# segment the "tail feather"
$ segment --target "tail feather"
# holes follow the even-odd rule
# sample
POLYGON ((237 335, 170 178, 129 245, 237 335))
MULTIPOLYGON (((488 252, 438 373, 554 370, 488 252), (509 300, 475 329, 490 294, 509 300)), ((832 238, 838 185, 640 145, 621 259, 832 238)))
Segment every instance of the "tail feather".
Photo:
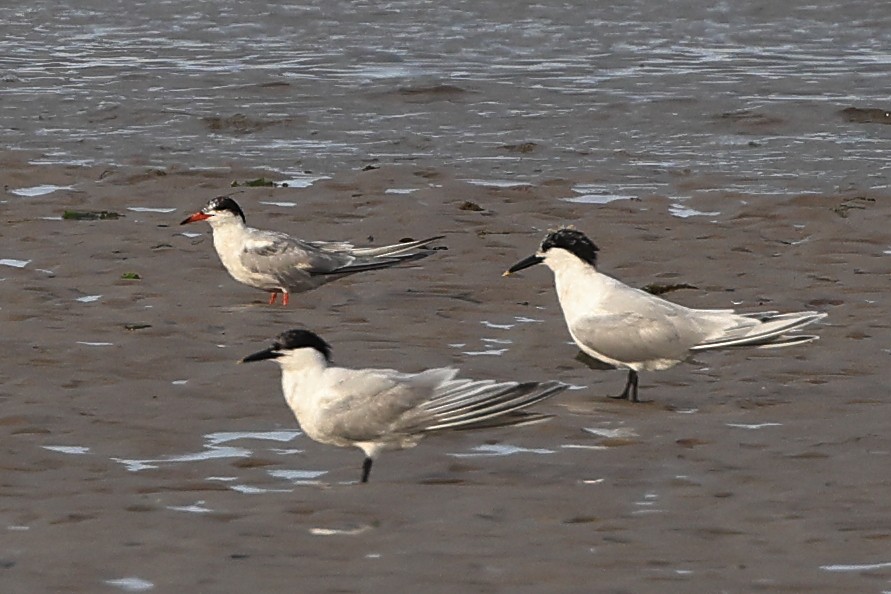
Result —
POLYGON ((480 421, 471 425, 454 427, 454 430, 474 430, 505 427, 517 427, 535 424, 546 421, 554 417, 555 415, 534 413, 521 410, 505 414, 492 418, 487 421, 480 421))
POLYGON ((409 254, 389 256, 385 258, 381 257, 370 261, 366 260, 360 260, 348 265, 328 271, 322 272, 310 272, 311 276, 320 276, 343 275, 386 268, 399 264, 422 259, 430 255, 428 252, 415 252, 409 254))
POLYGON ((818 340, 820 336, 814 335, 784 335, 775 338, 772 342, 765 344, 756 346, 756 348, 766 349, 797 345, 818 340))
POLYGON ((828 314, 817 312, 801 312, 781 314, 767 313, 740 315, 743 319, 739 325, 726 331, 722 335, 692 347, 691 351, 698 351, 739 346, 753 346, 763 348, 771 348, 794 345, 813 340, 818 337, 810 335, 792 335, 788 334, 825 318, 828 314))
POLYGON ((521 385, 499 385, 493 390, 489 390, 485 393, 476 395, 462 402, 455 402, 449 409, 436 412, 435 417, 439 424, 447 423, 452 424, 460 422, 479 420, 479 415, 483 414, 489 416, 514 409, 518 406, 522 407, 531 404, 527 396, 536 388, 537 384, 521 385))
POLYGON ((426 245, 434 241, 445 238, 443 236, 435 236, 423 240, 409 241, 385 246, 375 247, 351 248, 352 255, 361 258, 402 255, 404 253, 426 245))
POLYGON ((566 389, 568 385, 556 381, 540 382, 531 382, 519 384, 511 382, 499 383, 485 381, 481 387, 478 382, 467 382, 463 387, 451 387, 444 397, 436 398, 422 408, 429 414, 419 429, 425 431, 436 431, 446 429, 461 429, 524 424, 546 419, 543 415, 517 414, 521 410, 552 396, 566 389))
POLYGON ((483 401, 491 397, 496 392, 511 384, 498 384, 492 380, 477 381, 469 380, 456 380, 442 386, 433 399, 424 405, 424 409, 429 412, 439 414, 453 410, 457 407, 461 407, 475 401, 483 401))

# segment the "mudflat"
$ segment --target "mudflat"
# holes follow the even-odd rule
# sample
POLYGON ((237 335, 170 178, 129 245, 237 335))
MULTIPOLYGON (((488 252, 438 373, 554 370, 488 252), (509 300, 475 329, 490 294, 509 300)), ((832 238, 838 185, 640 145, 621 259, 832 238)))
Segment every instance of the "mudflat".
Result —
MULTIPOLYGON (((32 166, 26 153, 0 154, 3 225, 0 259, 2 497, 0 501, 0 583, 5 593, 134 591, 183 592, 840 592, 881 592, 891 589, 889 338, 889 196, 862 192, 767 196, 707 192, 679 204, 658 196, 598 205, 567 202, 582 179, 556 178, 517 187, 490 187, 461 181, 453 170, 400 165, 342 172, 304 188, 243 186, 269 172, 232 169, 32 166), (236 365, 283 329, 307 327, 330 341, 338 364, 411 370, 452 364, 475 378, 561 379, 575 388, 536 408, 555 418, 532 427, 433 436, 414 449, 382 455, 368 485, 359 485, 361 452, 322 446, 304 438, 281 396, 278 369, 272 364, 236 365), (583 231, 601 247, 601 270, 633 285, 667 287, 665 297, 694 307, 827 311, 818 342, 786 349, 713 351, 665 372, 641 374, 641 405, 609 400, 623 385, 625 373, 579 362, 560 313, 549 272, 543 266, 503 279, 503 270, 534 251, 548 229, 569 224, 583 231), (340 239, 371 245, 444 234, 431 256, 409 266, 356 275, 292 298, 290 307, 269 306, 263 293, 233 282, 218 262, 207 225, 178 223, 220 193, 234 196, 252 224, 309 239, 340 239), (104 211, 122 215, 79 221, 75 213, 104 211)), ((681 184, 708 184, 692 174, 681 184)))

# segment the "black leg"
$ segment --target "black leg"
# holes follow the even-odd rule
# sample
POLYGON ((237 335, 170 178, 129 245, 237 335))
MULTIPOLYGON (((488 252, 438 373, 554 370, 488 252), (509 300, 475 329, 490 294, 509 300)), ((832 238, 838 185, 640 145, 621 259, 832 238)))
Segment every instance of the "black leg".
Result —
POLYGON ((630 370, 628 382, 631 386, 631 396, 630 400, 635 403, 639 402, 638 395, 638 373, 634 370, 630 370))
POLYGON ((632 402, 639 402, 638 397, 638 373, 634 370, 629 370, 629 372, 625 387, 622 393, 616 396, 609 396, 612 398, 629 400, 632 402))
POLYGON ((366 457, 363 462, 362 476, 361 481, 363 483, 367 483, 373 461, 371 457, 366 457))

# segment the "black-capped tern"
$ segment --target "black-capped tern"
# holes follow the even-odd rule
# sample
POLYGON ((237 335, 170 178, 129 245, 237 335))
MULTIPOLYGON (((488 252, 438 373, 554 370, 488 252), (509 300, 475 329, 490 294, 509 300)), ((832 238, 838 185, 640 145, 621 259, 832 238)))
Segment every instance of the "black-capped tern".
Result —
POLYGON ((317 442, 342 447, 356 446, 365 453, 360 482, 367 482, 373 461, 383 451, 413 447, 427 434, 452 429, 477 429, 528 424, 547 420, 550 416, 521 410, 567 389, 567 385, 557 381, 531 382, 456 379, 458 369, 438 368, 415 373, 404 373, 390 369, 351 369, 332 365, 330 345, 313 332, 297 329, 280 334, 269 348, 245 357, 242 363, 272 359, 281 366, 284 397, 306 435, 317 442))
POLYGON ((247 226, 245 216, 239 205, 229 197, 222 196, 210 200, 204 208, 183 220, 181 225, 204 220, 211 225, 215 249, 222 263, 231 276, 239 282, 271 293, 269 303, 273 305, 278 294, 282 292, 282 304, 287 306, 290 294, 304 292, 346 275, 384 268, 426 257, 430 252, 416 250, 443 236, 377 247, 356 247, 349 243, 336 241, 305 241, 280 232, 261 230, 247 226))
POLYGON ((548 234, 535 254, 516 263, 505 272, 505 276, 540 263, 553 270, 556 290, 569 332, 578 347, 587 355, 617 367, 630 370, 623 393, 615 397, 638 402, 638 372, 667 369, 683 361, 695 352, 728 347, 747 346, 766 348, 789 346, 815 340, 818 336, 793 333, 825 317, 825 313, 809 311, 790 313, 767 312, 739 314, 732 310, 691 309, 629 286, 596 270, 598 247, 582 233, 565 227, 548 234))

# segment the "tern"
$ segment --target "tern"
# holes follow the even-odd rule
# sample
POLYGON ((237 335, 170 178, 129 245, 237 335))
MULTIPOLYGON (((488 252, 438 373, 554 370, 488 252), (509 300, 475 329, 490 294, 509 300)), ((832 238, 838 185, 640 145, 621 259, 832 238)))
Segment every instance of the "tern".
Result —
POLYGON ((290 294, 308 291, 337 278, 350 274, 389 267, 401 263, 421 259, 430 254, 417 249, 443 237, 438 236, 419 241, 411 241, 379 247, 356 247, 346 242, 301 240, 280 232, 261 230, 247 226, 245 216, 239 205, 229 197, 222 196, 211 199, 202 210, 194 213, 180 223, 185 224, 205 220, 211 225, 215 249, 224 267, 236 281, 270 293, 269 305, 275 303, 278 294, 282 292, 282 305, 288 305, 290 294))
POLYGON ((638 372, 668 369, 685 360, 695 352, 728 347, 747 346, 766 348, 790 346, 816 340, 818 336, 793 333, 825 317, 825 313, 809 311, 790 313, 767 312, 738 314, 733 310, 691 309, 629 286, 596 270, 598 247, 580 231, 564 228, 547 234, 536 253, 516 263, 505 272, 505 276, 543 262, 554 274, 556 291, 570 335, 584 353, 608 364, 629 370, 625 389, 617 398, 638 402, 638 372))
POLYGON ((301 328, 281 333, 269 348, 242 358, 243 363, 271 359, 280 365, 283 395, 305 434, 317 442, 342 447, 354 446, 364 451, 361 482, 367 482, 373 462, 381 452, 413 447, 427 434, 452 429, 477 429, 531 424, 546 420, 551 416, 521 410, 567 389, 568 385, 556 381, 532 382, 456 379, 458 369, 438 368, 415 373, 404 373, 390 369, 352 369, 331 365, 331 347, 315 333, 301 328))

